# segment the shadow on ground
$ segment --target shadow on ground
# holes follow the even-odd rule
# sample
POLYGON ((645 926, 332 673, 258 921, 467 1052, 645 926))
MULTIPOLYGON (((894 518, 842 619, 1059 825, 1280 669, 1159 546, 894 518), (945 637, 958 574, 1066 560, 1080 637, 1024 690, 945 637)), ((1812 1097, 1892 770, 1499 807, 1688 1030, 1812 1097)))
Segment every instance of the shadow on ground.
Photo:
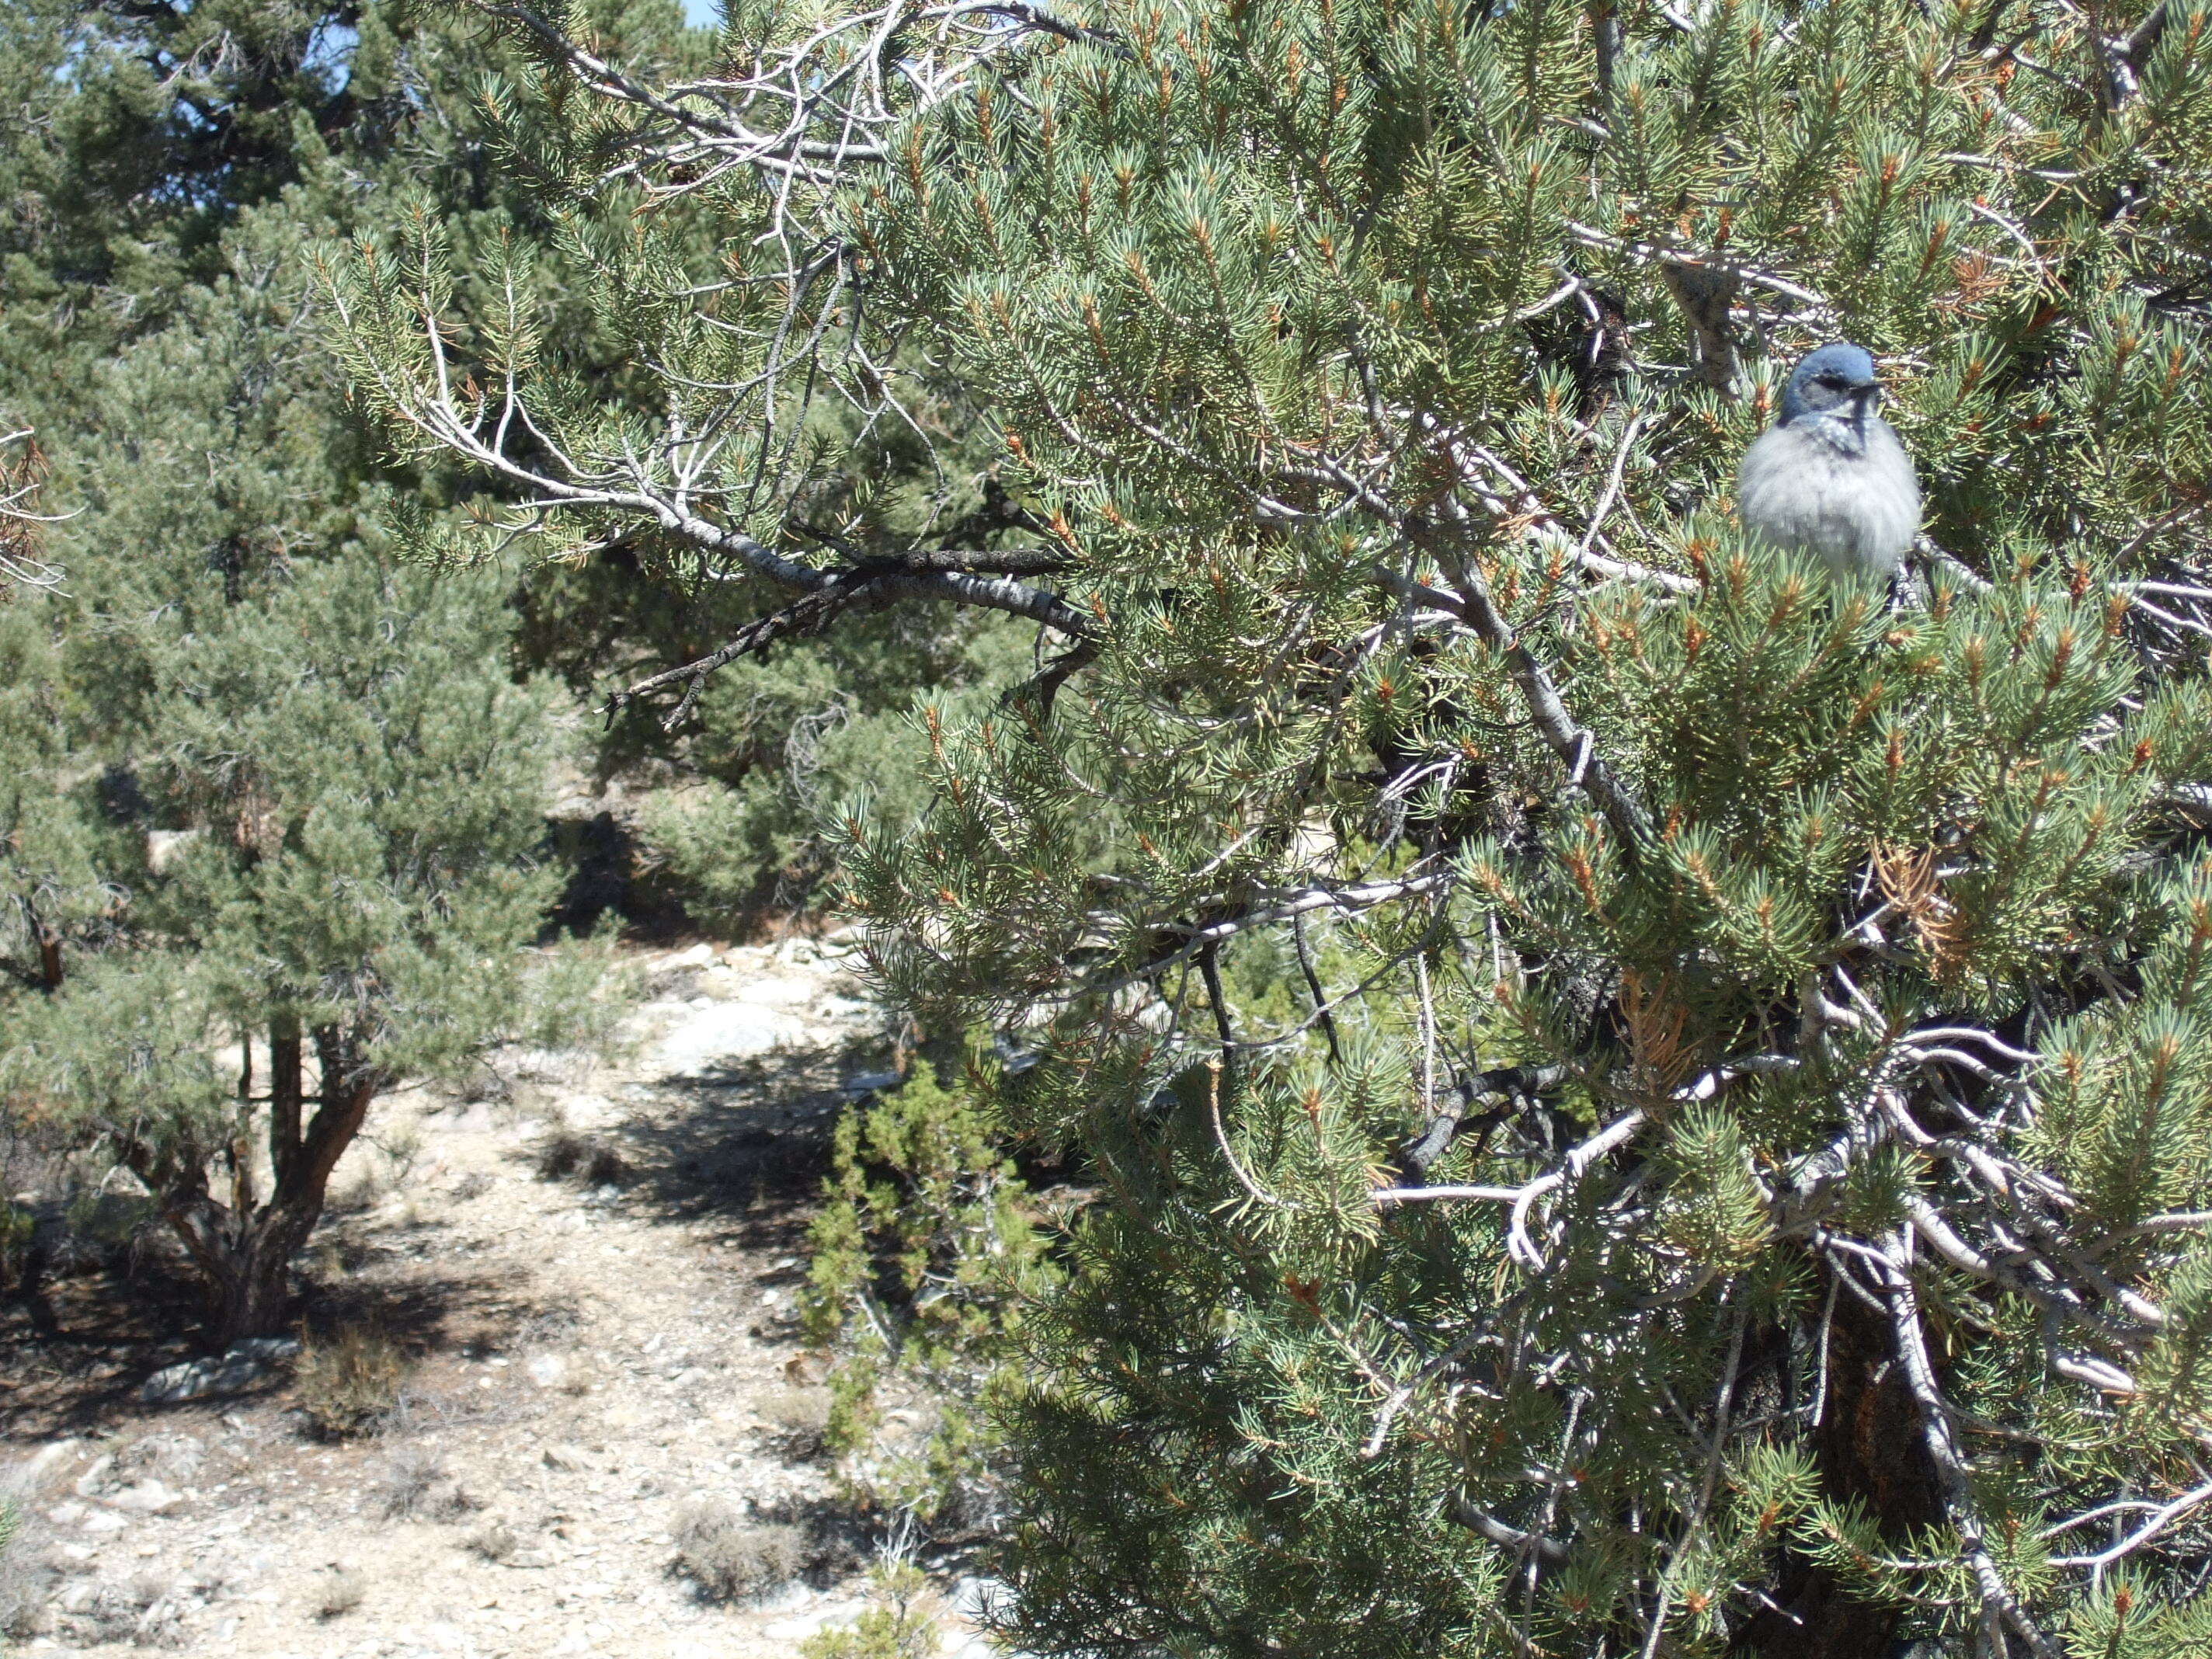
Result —
MULTIPOLYGON (((845 1046, 725 1059, 649 1083, 653 1109, 590 1138, 616 1152, 625 1212, 641 1219, 696 1226, 712 1243, 770 1260, 804 1255, 805 1228, 819 1205, 838 1114, 852 1097, 845 1080, 882 1063, 881 1039, 858 1036, 845 1046)), ((147 1419, 137 1390, 153 1370, 210 1351, 202 1291, 176 1250, 155 1233, 99 1264, 37 1273, 0 1296, 0 1438, 39 1439, 147 1419)), ((544 1304, 524 1279, 447 1260, 431 1236, 446 1220, 393 1223, 336 1198, 312 1241, 291 1324, 312 1337, 351 1325, 376 1328, 417 1362, 483 1344, 504 1349, 545 1340, 573 1310, 544 1304), (371 1269, 392 1257, 407 1265, 396 1275, 371 1269)), ((604 1167, 586 1156, 569 1169, 538 1177, 588 1186, 604 1167)), ((799 1278, 804 1270, 780 1266, 757 1277, 763 1285, 799 1278)))
POLYGON ((795 1248, 822 1194, 837 1115, 851 1097, 841 1085, 878 1049, 872 1041, 859 1041, 842 1050, 781 1053, 725 1060, 699 1072, 659 1080, 655 1090, 678 1109, 631 1121, 620 1139, 632 1167, 630 1201, 635 1214, 708 1225, 720 1241, 757 1252, 795 1248))
POLYGON ((139 1411, 136 1391, 151 1370, 204 1351, 205 1303, 198 1284, 163 1253, 149 1249, 105 1266, 41 1276, 26 1295, 19 1285, 0 1310, 0 1439, 33 1439, 84 1431, 139 1411))
MULTIPOLYGON (((148 1247, 134 1262, 48 1277, 39 1287, 38 1312, 19 1294, 0 1307, 0 1441, 35 1441, 160 1419, 173 1411, 201 1411, 283 1389, 285 1372, 239 1395, 173 1408, 144 1406, 137 1391, 152 1371, 210 1352, 204 1302, 198 1282, 167 1252, 148 1247)), ((353 1325, 380 1332, 415 1364, 473 1346, 507 1347, 539 1340, 577 1318, 574 1308, 531 1295, 529 1285, 506 1275, 417 1272, 392 1278, 321 1279, 309 1275, 293 1308, 292 1328, 313 1338, 353 1325)), ((342 1220, 317 1238, 325 1246, 345 1228, 342 1220)))

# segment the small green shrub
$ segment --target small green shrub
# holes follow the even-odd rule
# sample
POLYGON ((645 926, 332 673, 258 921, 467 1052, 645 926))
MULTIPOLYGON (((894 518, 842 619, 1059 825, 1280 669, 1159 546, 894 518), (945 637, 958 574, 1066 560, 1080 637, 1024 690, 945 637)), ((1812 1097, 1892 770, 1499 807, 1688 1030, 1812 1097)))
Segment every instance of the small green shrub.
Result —
POLYGON ((374 1138, 374 1145, 383 1154, 390 1182, 395 1186, 405 1186, 424 1150, 425 1140, 418 1126, 411 1122, 392 1125, 374 1138))
POLYGON ((911 1565, 904 1562, 878 1569, 872 1576, 872 1593, 877 1604, 863 1612, 851 1627, 822 1629, 800 1643, 800 1659, 929 1659, 941 1649, 943 1632, 924 1575, 911 1565))
POLYGON ((836 1132, 827 1202, 810 1230, 812 1259, 806 1314, 808 1336, 833 1356, 827 1441, 854 1497, 944 1527, 976 1524, 994 1509, 999 1484, 988 1417, 994 1398, 1016 1381, 1014 1340, 1021 1304, 1055 1280, 1026 1186, 993 1132, 972 1078, 947 1087, 926 1066, 894 1093, 848 1108, 836 1132), (921 1407, 890 1417, 890 1401, 921 1407))
POLYGON ((327 1338, 310 1338, 304 1340, 295 1371, 297 1401, 315 1431, 326 1438, 342 1438, 372 1431, 389 1422, 399 1405, 401 1390, 408 1368, 403 1353, 382 1332, 364 1324, 345 1324, 327 1338))
POLYGON ((66 1232, 86 1255, 98 1257, 128 1249, 158 1218, 158 1206, 143 1193, 112 1190, 101 1184, 82 1188, 70 1200, 65 1214, 66 1232))

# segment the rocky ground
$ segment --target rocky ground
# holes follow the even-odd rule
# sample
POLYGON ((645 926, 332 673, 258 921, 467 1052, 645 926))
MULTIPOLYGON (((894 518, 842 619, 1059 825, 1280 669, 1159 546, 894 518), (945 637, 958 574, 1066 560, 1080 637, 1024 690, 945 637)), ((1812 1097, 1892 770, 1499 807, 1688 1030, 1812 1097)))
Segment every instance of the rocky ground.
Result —
MULTIPOLYGON (((308 1340, 347 1329, 382 1332, 408 1359, 399 1407, 377 1433, 333 1443, 310 1433, 290 1367, 279 1364, 249 1393, 161 1407, 139 1400, 148 1375, 193 1352, 171 1289, 118 1291, 115 1273, 57 1281, 38 1325, 13 1308, 0 1329, 0 1419, 29 1527, 14 1590, 44 1603, 20 1650, 120 1653, 157 1647, 250 1659, 603 1654, 653 1659, 793 1654, 805 1636, 860 1609, 872 1532, 839 1500, 818 1444, 827 1394, 796 1328, 805 1235, 834 1114, 879 1058, 878 1021, 832 948, 795 939, 776 946, 659 952, 642 960, 650 996, 632 1023, 633 1051, 614 1063, 511 1055, 470 1101, 425 1091, 393 1097, 333 1184, 339 1199, 315 1244, 308 1340), (693 1538, 718 1528, 769 1589, 733 1601, 711 1598, 678 1548, 688 1522, 693 1538)), ((945 1577, 949 1652, 973 1641, 957 1613, 964 1586, 945 1577)))

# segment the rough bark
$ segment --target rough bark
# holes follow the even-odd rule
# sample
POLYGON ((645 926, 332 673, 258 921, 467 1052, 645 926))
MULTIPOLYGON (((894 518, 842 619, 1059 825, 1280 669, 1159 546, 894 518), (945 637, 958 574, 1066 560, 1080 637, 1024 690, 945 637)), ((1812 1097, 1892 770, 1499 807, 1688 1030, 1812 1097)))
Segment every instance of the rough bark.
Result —
POLYGON ((301 1025, 296 1015, 283 1014, 270 1021, 270 1142, 273 1177, 281 1184, 299 1140, 303 1106, 303 1051, 301 1025))
POLYGON ((222 1347, 243 1337, 276 1334, 283 1329, 289 1310, 289 1267, 314 1218, 297 1230, 280 1225, 287 1218, 264 1212, 246 1225, 218 1258, 219 1267, 213 1278, 216 1339, 222 1347))
MULTIPOLYGON (((1940 1524, 1943 1518, 1940 1486, 1923 1441, 1919 1414, 1897 1359, 1893 1338, 1886 1322, 1845 1289, 1836 1297, 1828 1343, 1826 1398, 1813 1449, 1825 1492, 1833 1498, 1862 1500, 1888 1536, 1904 1543, 1913 1528, 1940 1524)), ((1789 1553, 1770 1594, 1784 1611, 1765 1608, 1736 1634, 1731 1650, 1780 1659, 1887 1659, 1895 1645, 1899 1619, 1897 1611, 1858 1600, 1833 1574, 1805 1557, 1789 1553)))
POLYGON ((242 1337, 276 1334, 284 1330, 290 1309, 289 1268, 321 1216, 330 1178, 340 1157, 359 1133, 371 1103, 390 1080, 360 1059, 357 1042, 337 1027, 321 1028, 313 1035, 323 1069, 316 1111, 303 1127, 300 1029, 272 1022, 270 1159, 274 1176, 268 1197, 260 1204, 223 1204, 207 1188, 208 1160, 183 1151, 155 1165, 133 1166, 161 1197, 164 1213, 207 1281, 216 1340, 225 1346, 242 1337))

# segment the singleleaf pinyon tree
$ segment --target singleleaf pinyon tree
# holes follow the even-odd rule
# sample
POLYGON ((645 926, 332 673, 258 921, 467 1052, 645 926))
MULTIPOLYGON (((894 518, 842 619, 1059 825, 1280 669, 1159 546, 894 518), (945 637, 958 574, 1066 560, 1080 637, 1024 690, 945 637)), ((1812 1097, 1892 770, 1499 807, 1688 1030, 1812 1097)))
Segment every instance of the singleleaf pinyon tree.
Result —
POLYGON ((52 517, 40 510, 43 462, 27 428, 0 440, 0 974, 16 985, 46 991, 60 986, 68 972, 70 946, 100 935, 116 897, 99 875, 95 827, 82 800, 55 787, 56 776, 83 766, 74 749, 58 672, 60 605, 53 596, 63 573, 46 558, 45 533, 52 517))
POLYGON ((623 695, 696 690, 719 665, 855 609, 926 599, 989 606, 1042 625, 1037 672, 988 714, 920 722, 936 798, 915 834, 845 814, 846 860, 886 984, 933 1022, 995 1025, 1042 1059, 988 1085, 1006 1128, 1082 1163, 1097 1195, 1061 1240, 1067 1277, 1022 1321, 1033 1382, 1001 1419, 1015 1468, 1006 1628, 1029 1650, 1067 1654, 1882 1655, 1912 1637, 1973 1655, 2186 1655, 2212 1643, 2212 1029, 2198 999, 2212 945, 2212 585, 2203 516, 2212 500, 2212 11, 2171 0, 2126 15, 2051 1, 1462 7, 1411 0, 1158 0, 737 9, 716 76, 647 86, 544 10, 483 3, 535 45, 571 138, 540 169, 631 210, 600 250, 665 418, 617 418, 538 370, 526 311, 462 318, 434 240, 333 266, 354 374, 396 430, 525 488, 562 548, 628 538, 643 568, 773 582, 791 599, 714 653, 623 695), (1727 488, 1797 353, 1844 336, 1877 350, 1929 499, 1916 592, 1856 588, 1744 537, 1727 488), (807 400, 837 395, 899 420, 936 375, 994 412, 1001 481, 1044 530, 868 554, 807 533, 807 400), (657 252, 655 218, 679 204, 724 216, 726 269, 707 283, 657 252))
MULTIPOLYGON (((179 8, 26 0, 0 14, 0 571, 20 592, 0 617, 0 1031, 12 1110, 36 1115, 53 1138, 118 1153, 143 1178, 210 1282, 218 1334, 282 1324, 288 1263, 319 1212, 330 1170, 390 1080, 452 1070, 477 1046, 515 1033, 590 1040, 596 1013, 568 1034, 544 1029, 580 987, 544 982, 591 965, 532 957, 553 879, 539 848, 551 750, 544 689, 514 684, 515 626, 493 587, 378 568, 363 532, 393 487, 316 337, 306 244, 423 203, 460 242, 548 240, 531 200, 486 167, 471 114, 471 25, 349 0, 219 0, 179 8)), ((696 48, 673 0, 613 0, 593 14, 642 53, 696 48)), ((436 491, 447 479, 404 479, 426 516, 453 509, 436 491)), ((566 331, 567 361, 591 366, 592 343, 566 331)), ((548 267, 542 301, 562 305, 562 272, 548 267)))
POLYGON ((599 966, 589 952, 532 950, 559 880, 537 857, 555 735, 545 696, 511 681, 503 648, 510 631, 496 586, 477 577, 395 569, 365 556, 306 567, 270 594, 233 607, 220 634, 179 641, 159 657, 152 733, 161 746, 140 775, 150 818, 178 829, 163 860, 118 872, 130 897, 113 939, 45 994, 19 996, 8 1012, 4 1067, 15 1112, 103 1148, 140 1179, 208 1285, 218 1339, 277 1332, 289 1312, 289 1267, 321 1214, 331 1173, 380 1097, 404 1080, 456 1073, 501 1041, 568 1045, 592 1036, 599 966))

